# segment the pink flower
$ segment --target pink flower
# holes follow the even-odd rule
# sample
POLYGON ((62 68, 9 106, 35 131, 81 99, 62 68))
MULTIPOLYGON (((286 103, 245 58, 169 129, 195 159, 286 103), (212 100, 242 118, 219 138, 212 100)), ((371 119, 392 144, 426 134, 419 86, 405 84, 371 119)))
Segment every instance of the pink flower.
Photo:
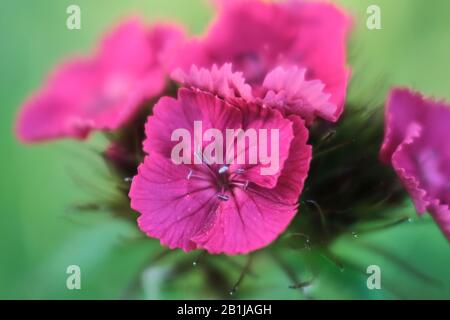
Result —
POLYGON ((227 63, 219 68, 215 63, 211 69, 199 68, 195 65, 191 66, 190 71, 187 73, 180 69, 175 70, 171 75, 173 79, 188 87, 195 88, 206 91, 227 99, 240 98, 250 101, 254 100, 252 93, 252 88, 247 83, 241 72, 237 72, 233 73, 231 63, 227 63))
POLYGON ((341 112, 337 106, 329 101, 331 95, 324 92, 325 85, 320 80, 315 80, 307 81, 305 78, 307 70, 295 67, 291 67, 286 70, 280 66, 269 73, 264 80, 262 92, 264 93, 263 101, 268 106, 280 109, 287 114, 296 114, 300 116, 305 120, 307 125, 311 125, 317 116, 335 123, 338 119, 341 112))
POLYGON ((161 93, 165 85, 165 74, 161 63, 167 50, 171 50, 182 37, 182 33, 173 26, 157 25, 149 30, 136 19, 132 19, 122 24, 112 32, 108 34, 102 42, 94 58, 78 58, 67 61, 58 67, 48 80, 44 87, 31 97, 24 105, 19 115, 17 127, 17 134, 21 140, 28 142, 67 137, 83 139, 93 130, 113 130, 118 128, 131 118, 145 100, 156 96, 161 93))
MULTIPOLYGON (((197 69, 193 72, 199 76, 190 80, 203 88, 205 79, 214 94, 195 87, 191 89, 181 88, 177 99, 164 97, 155 105, 154 113, 148 120, 146 127, 147 138, 144 142, 144 149, 148 154, 133 180, 130 192, 131 207, 141 214, 138 220, 139 228, 152 237, 159 238, 162 244, 172 248, 181 248, 186 251, 204 249, 211 253, 243 254, 266 246, 285 230, 297 211, 297 202, 307 176, 312 148, 307 144, 308 132, 301 117, 293 115, 286 117, 276 109, 266 108, 254 101, 248 101, 235 96, 236 91, 229 90, 233 80, 245 87, 237 74, 225 75, 218 70, 226 71, 228 67, 217 69, 208 73, 197 69), (202 136, 196 133, 194 123, 200 120, 204 130, 217 129, 225 137, 228 129, 278 130, 280 136, 275 147, 279 148, 276 171, 269 175, 261 175, 262 169, 268 166, 261 161, 253 164, 239 164, 233 161, 222 164, 211 161, 212 157, 205 157, 205 153, 199 153, 193 148, 188 150, 191 159, 200 158, 199 162, 174 164, 173 149, 180 142, 172 141, 172 133, 178 129, 186 129, 190 134, 190 142, 200 141, 201 146, 207 148, 202 136), (212 82, 218 79, 220 85, 212 82)), ((233 144, 237 140, 234 135, 231 144, 227 141, 222 151, 224 155, 230 149, 235 160, 241 149, 235 149, 233 144)), ((246 160, 250 157, 252 146, 247 146, 244 151, 246 160)), ((269 154, 274 152, 274 147, 268 144, 269 154)))
POLYGON ((419 94, 406 89, 396 88, 391 91, 386 110, 386 125, 385 136, 381 151, 381 159, 385 162, 391 164, 411 196, 417 210, 420 215, 426 211, 430 212, 450 241, 450 138, 450 105, 424 98, 419 94))
POLYGON ((235 71, 240 71, 256 91, 262 84, 267 74, 278 66, 287 70, 293 66, 302 70, 302 76, 297 78, 298 82, 313 80, 313 90, 324 91, 324 97, 330 97, 322 108, 327 109, 326 120, 337 121, 342 112, 350 70, 346 67, 346 39, 351 20, 340 10, 331 4, 302 1, 289 1, 278 3, 272 3, 255 0, 220 0, 220 13, 204 37, 191 40, 185 43, 171 62, 172 69, 180 67, 186 71, 194 64, 200 67, 210 68, 214 64, 232 63, 235 71), (327 114, 333 109, 333 114, 327 114))
POLYGON ((232 64, 228 63, 219 68, 214 64, 211 69, 199 68, 196 65, 192 66, 190 72, 186 73, 180 69, 175 70, 172 74, 172 78, 188 87, 199 89, 213 93, 224 99, 238 103, 239 99, 248 102, 257 102, 269 107, 278 109, 285 115, 297 115, 303 118, 307 125, 311 125, 317 116, 332 121, 337 121, 336 114, 336 106, 329 102, 330 94, 323 93, 324 85, 318 80, 309 81, 305 80, 305 76, 306 70, 295 67, 291 67, 285 70, 281 67, 278 67, 268 73, 261 87, 256 92, 252 92, 251 86, 247 84, 241 72, 232 73, 232 64))

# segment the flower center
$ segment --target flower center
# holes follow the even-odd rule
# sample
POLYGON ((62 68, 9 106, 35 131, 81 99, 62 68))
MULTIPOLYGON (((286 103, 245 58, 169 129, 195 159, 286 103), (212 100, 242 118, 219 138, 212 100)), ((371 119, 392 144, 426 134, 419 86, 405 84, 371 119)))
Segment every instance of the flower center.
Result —
POLYGON ((212 165, 205 164, 203 165, 207 167, 207 171, 202 170, 191 169, 188 174, 187 177, 188 180, 200 180, 210 182, 212 187, 217 190, 216 198, 222 201, 227 201, 229 200, 234 188, 240 188, 246 191, 249 185, 249 181, 241 178, 242 174, 245 173, 245 169, 241 168, 237 168, 235 171, 230 171, 230 165, 224 165, 217 168, 212 165))

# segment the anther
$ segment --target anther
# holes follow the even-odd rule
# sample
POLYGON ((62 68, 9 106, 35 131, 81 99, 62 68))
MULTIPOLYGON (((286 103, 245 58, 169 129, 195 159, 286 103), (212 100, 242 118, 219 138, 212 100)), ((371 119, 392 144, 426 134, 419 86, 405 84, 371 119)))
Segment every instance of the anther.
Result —
POLYGON ((226 165, 221 167, 220 167, 218 171, 220 175, 221 174, 222 174, 228 171, 229 167, 226 165))
POLYGON ((217 198, 222 201, 227 201, 229 200, 229 196, 228 196, 224 194, 220 194, 216 196, 218 197, 217 198))
POLYGON ((240 187, 244 190, 248 190, 247 189, 249 185, 249 180, 244 181, 246 182, 233 182, 232 185, 240 187))

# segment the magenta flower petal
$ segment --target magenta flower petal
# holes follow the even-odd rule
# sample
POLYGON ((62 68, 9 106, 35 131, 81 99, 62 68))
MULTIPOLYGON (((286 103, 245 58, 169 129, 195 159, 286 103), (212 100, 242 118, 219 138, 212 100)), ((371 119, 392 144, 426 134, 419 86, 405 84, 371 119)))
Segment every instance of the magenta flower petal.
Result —
POLYGON ((396 150, 392 155, 391 162, 401 180, 410 194, 418 213, 422 214, 426 211, 429 204, 430 204, 426 196, 426 191, 421 188, 419 178, 418 180, 419 174, 418 169, 414 163, 415 159, 411 155, 411 150, 418 141, 422 133, 422 127, 416 123, 412 123, 410 126, 403 142, 399 144, 396 150))
POLYGON ((306 69, 299 69, 296 67, 292 67, 286 70, 280 66, 269 73, 264 80, 263 86, 265 93, 263 100, 266 105, 277 108, 288 114, 296 114, 302 117, 308 125, 312 124, 317 116, 333 122, 336 122, 342 111, 335 105, 328 101, 331 95, 323 92, 325 86, 320 80, 314 80, 308 81, 305 79, 306 69))
POLYGON ((224 203, 215 211, 216 221, 211 227, 196 235, 193 239, 199 246, 212 253, 243 254, 264 247, 277 238, 287 227, 297 211, 297 202, 307 176, 312 152, 310 146, 306 144, 308 137, 308 132, 304 125, 303 120, 296 116, 289 117, 293 122, 295 137, 290 146, 289 155, 277 184, 275 188, 269 189, 258 186, 254 186, 245 191, 238 189, 234 192, 232 200, 224 203))
POLYGON ((189 251, 197 248, 197 244, 190 239, 201 229, 206 227, 213 211, 218 203, 216 192, 207 181, 196 179, 187 179, 190 171, 189 166, 174 165, 170 159, 154 152, 151 156, 147 156, 143 164, 138 167, 138 174, 134 178, 130 191, 131 207, 141 213, 138 222, 140 229, 151 237, 159 238, 162 244, 172 249, 179 248, 189 251))
MULTIPOLYGON (((279 111, 262 107, 254 103, 243 104, 238 107, 234 106, 212 94, 197 90, 180 89, 178 99, 162 98, 155 107, 154 114, 149 118, 146 128, 147 138, 144 143, 145 150, 149 155, 139 169, 138 175, 134 178, 130 192, 131 206, 141 214, 138 221, 140 228, 150 236, 159 238, 161 243, 172 248, 181 248, 186 251, 201 248, 213 253, 237 254, 250 252, 265 246, 275 239, 287 226, 296 212, 298 199, 308 172, 311 155, 311 147, 307 145, 308 133, 301 118, 294 116, 284 118, 279 111), (265 166, 259 162, 255 165, 222 165, 203 161, 199 164, 177 164, 172 161, 171 152, 177 141, 170 141, 173 130, 182 128, 192 132, 192 143, 199 138, 194 131, 194 121, 202 120, 203 132, 211 127, 224 133, 228 129, 278 129, 280 138, 279 169, 271 176, 262 176, 259 169, 265 166)), ((227 144, 224 149, 231 147, 227 144)))
POLYGON ((450 203, 450 142, 448 138, 450 134, 450 105, 425 98, 419 94, 406 89, 397 88, 391 91, 386 110, 386 125, 385 136, 380 155, 383 161, 392 165, 412 198, 418 213, 430 212, 445 234, 450 241, 450 217, 448 208, 450 203))
POLYGON ((67 137, 83 139, 93 130, 113 130, 119 128, 134 115, 144 100, 151 98, 161 93, 165 84, 165 78, 159 54, 168 50, 169 45, 181 37, 181 32, 174 27, 164 26, 157 26, 151 30, 147 30, 138 20, 131 20, 122 24, 104 38, 95 57, 89 59, 85 58, 73 59, 59 66, 44 86, 25 103, 19 115, 17 126, 17 134, 21 140, 28 142, 67 137), (164 35, 168 37, 164 40, 162 39, 164 35))
POLYGON ((181 69, 175 70, 172 74, 173 79, 188 87, 196 88, 213 93, 225 99, 242 98, 248 100, 252 100, 252 89, 245 81, 241 72, 233 73, 231 64, 228 63, 219 68, 214 64, 211 69, 199 68, 193 64, 188 74, 181 69))
MULTIPOLYGON (((278 156, 278 169, 273 174, 261 175, 261 169, 270 167, 267 165, 244 165, 234 164, 230 165, 230 171, 244 170, 240 177, 243 180, 248 180, 265 188, 273 188, 278 184, 278 180, 283 171, 284 165, 291 153, 290 149, 294 139, 295 134, 299 134, 294 129, 294 125, 293 121, 286 118, 278 111, 263 107, 253 102, 248 102, 240 107, 243 118, 242 129, 246 130, 250 128, 258 130, 266 130, 277 129, 279 136, 277 140, 278 156)), ((243 151, 246 159, 250 157, 250 153, 257 153, 257 147, 253 145, 248 147, 243 151)), ((268 151, 268 154, 272 154, 271 145, 271 139, 268 137, 266 144, 262 144, 268 151)), ((235 160, 237 155, 240 151, 235 151, 235 160)), ((260 147, 261 147, 261 141, 258 141, 260 147)))
MULTIPOLYGON (((174 147, 179 141, 171 141, 172 133, 176 130, 182 128, 194 133, 194 121, 202 121, 202 127, 203 131, 213 128, 218 129, 226 136, 226 129, 241 129, 245 130, 249 128, 269 130, 273 128, 279 129, 279 139, 284 142, 279 145, 279 168, 274 174, 266 175, 259 174, 262 167, 267 169, 268 165, 243 165, 232 163, 229 167, 229 171, 244 170, 240 176, 242 180, 249 180, 257 184, 270 188, 275 186, 284 164, 289 154, 289 147, 294 134, 291 121, 284 118, 280 112, 266 108, 262 108, 252 102, 248 102, 241 108, 229 104, 222 99, 218 99, 209 93, 196 92, 186 89, 180 89, 178 100, 172 98, 164 97, 155 105, 153 114, 146 123, 146 139, 144 143, 144 150, 149 154, 157 152, 169 158, 174 147)), ((241 153, 245 153, 245 158, 249 159, 249 153, 255 150, 256 146, 246 146, 245 150, 235 150, 233 160, 241 153)), ((272 151, 270 147, 270 139, 267 139, 268 156, 272 151)), ((194 141, 195 134, 192 134, 192 146, 194 141)), ((201 141, 201 136, 196 138, 201 141)))
MULTIPOLYGON (((213 95, 205 93, 201 94, 196 94, 190 90, 183 88, 178 91, 178 99, 167 97, 162 97, 153 109, 153 116, 150 116, 145 126, 146 138, 144 142, 144 151, 149 154, 157 152, 170 159, 173 147, 179 142, 171 140, 172 133, 177 129, 186 129, 194 134, 194 121, 202 121, 202 127, 203 131, 213 128, 225 131, 226 128, 231 129, 236 129, 242 127, 242 115, 238 108, 226 104, 223 100, 215 98, 213 95)), ((192 133, 192 146, 193 144, 195 135, 192 133)), ((196 138, 201 142, 201 137, 196 138)))
POLYGON ((58 138, 64 136, 69 136, 80 139, 85 138, 93 125, 92 120, 85 120, 80 112, 78 112, 78 100, 89 100, 94 90, 97 80, 91 76, 97 68, 93 62, 77 60, 62 65, 58 71, 54 74, 48 82, 48 86, 35 95, 25 103, 19 115, 16 129, 19 138, 23 141, 30 142, 54 138, 58 138))
POLYGON ((302 1, 290 1, 278 3, 271 3, 255 0, 249 1, 222 1, 218 16, 205 36, 201 38, 191 40, 183 46, 177 58, 172 61, 172 68, 181 67, 187 71, 193 63, 201 67, 210 67, 214 64, 221 65, 225 63, 231 63, 236 71, 242 71, 249 84, 254 87, 261 86, 264 79, 268 72, 279 66, 286 68, 293 66, 307 70, 306 75, 306 80, 319 80, 325 85, 324 92, 330 95, 330 103, 338 107, 333 117, 338 118, 343 109, 348 79, 350 72, 346 65, 346 38, 351 23, 349 18, 340 10, 331 4, 302 1))

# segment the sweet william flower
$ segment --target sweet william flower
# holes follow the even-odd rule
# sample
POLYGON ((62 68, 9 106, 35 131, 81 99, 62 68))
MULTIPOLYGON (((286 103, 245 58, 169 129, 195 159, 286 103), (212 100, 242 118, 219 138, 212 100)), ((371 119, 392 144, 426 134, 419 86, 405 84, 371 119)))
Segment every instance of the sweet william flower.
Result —
POLYGON ((251 86, 247 84, 242 72, 233 72, 231 63, 227 63, 220 67, 214 64, 211 69, 203 68, 199 68, 195 65, 191 66, 190 70, 186 73, 181 69, 176 70, 170 75, 174 80, 186 86, 203 90, 217 95, 223 98, 228 99, 241 98, 248 101, 254 100, 251 86))
POLYGON ((114 130, 120 127, 132 117, 144 101, 160 94, 165 87, 165 71, 162 65, 162 58, 184 35, 176 26, 158 25, 148 28, 137 19, 133 18, 122 23, 103 39, 96 54, 90 58, 74 58, 57 67, 44 86, 25 102, 19 115, 16 129, 18 137, 23 141, 30 142, 67 137, 83 139, 93 130, 114 130))
MULTIPOLYGON (((201 88, 191 86, 179 89, 177 98, 164 97, 156 104, 153 115, 149 117, 146 127, 147 138, 144 142, 144 149, 148 154, 133 180, 130 191, 131 207, 141 214, 138 220, 139 228, 151 237, 159 238, 162 244, 172 248, 180 248, 186 251, 204 249, 211 253, 244 254, 266 246, 282 233, 296 214, 298 199, 306 179, 311 157, 311 147, 307 145, 308 133, 301 118, 295 115, 285 116, 276 109, 266 108, 254 101, 248 101, 236 95, 240 88, 231 89, 236 82, 245 88, 238 75, 228 74, 228 79, 220 70, 227 74, 226 68, 216 69, 208 75, 204 72, 193 72, 201 77, 192 82, 199 84, 201 88), (173 131, 182 128, 192 133, 192 140, 203 141, 195 134, 194 121, 202 121, 204 130, 213 128, 218 130, 226 137, 226 129, 277 129, 279 133, 279 154, 277 171, 270 175, 262 175, 260 169, 266 165, 259 161, 255 164, 238 164, 232 161, 227 165, 211 162, 191 149, 191 158, 202 157, 200 163, 175 164, 172 158, 172 151, 177 142, 171 139, 173 131), (203 80, 219 79, 219 83, 210 85, 213 93, 206 91, 203 80)), ((249 145, 245 152, 247 158, 251 149, 249 145)), ((223 152, 230 148, 230 144, 225 144, 223 152)))
POLYGON ((306 76, 307 70, 298 68, 294 66, 287 69, 281 67, 277 67, 266 76, 263 83, 261 91, 263 102, 266 105, 280 110, 286 114, 295 114, 301 116, 309 126, 311 125, 317 117, 333 122, 337 121, 342 111, 338 110, 338 106, 330 102, 331 95, 324 92, 325 85, 319 80, 306 80, 306 76))
POLYGON ((426 98, 419 93, 403 88, 396 88, 391 91, 386 108, 386 125, 384 141, 381 150, 381 159, 386 163, 391 164, 412 198, 418 213, 422 214, 427 211, 431 214, 450 242, 450 139, 450 105, 445 103, 426 98))
POLYGON ((189 87, 196 88, 208 91, 228 100, 234 100, 235 103, 239 103, 238 100, 244 100, 248 102, 256 102, 268 107, 277 109, 286 115, 294 114, 303 118, 307 125, 311 125, 317 116, 333 122, 337 120, 336 115, 336 106, 329 102, 330 94, 324 93, 324 85, 318 80, 313 80, 309 81, 305 79, 306 69, 300 69, 294 66, 286 69, 278 67, 268 73, 263 82, 262 86, 254 93, 251 87, 246 81, 241 72, 233 72, 231 63, 227 63, 219 68, 214 64, 211 69, 201 68, 193 65, 188 73, 180 69, 175 70, 172 74, 173 79, 189 87))
MULTIPOLYGON (((295 81, 313 82, 316 91, 323 92, 321 109, 326 109, 325 119, 334 122, 338 120, 343 111, 350 70, 346 66, 346 40, 351 22, 348 16, 334 5, 326 3, 303 1, 268 2, 256 0, 219 0, 219 14, 204 36, 188 40, 169 61, 173 71, 179 67, 188 72, 192 65, 209 68, 215 64, 220 65, 231 63, 235 71, 241 72, 255 91, 259 91, 268 73, 279 66, 286 71, 296 66, 301 72, 296 77, 295 81)), ((315 112, 307 112, 308 123, 313 121, 315 112)))

